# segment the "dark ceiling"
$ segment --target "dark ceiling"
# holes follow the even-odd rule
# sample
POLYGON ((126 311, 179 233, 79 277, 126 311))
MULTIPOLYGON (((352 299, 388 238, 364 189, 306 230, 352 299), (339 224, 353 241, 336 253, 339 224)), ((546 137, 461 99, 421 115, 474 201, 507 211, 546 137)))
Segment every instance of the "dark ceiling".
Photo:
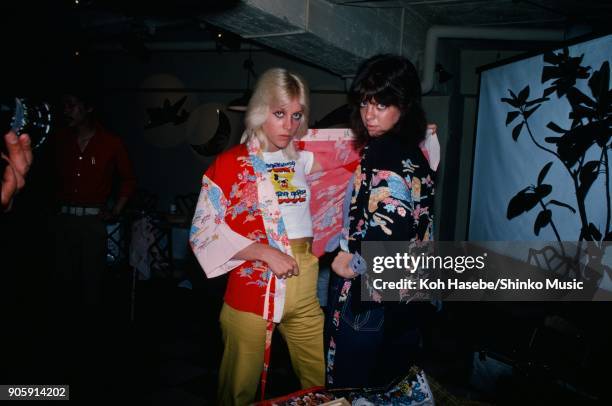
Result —
MULTIPOLYGON (((54 77, 73 62, 75 52, 86 53, 103 44, 112 44, 130 51, 142 59, 146 59, 144 42, 211 42, 215 40, 214 28, 204 22, 206 16, 234 7, 240 0, 176 0, 170 1, 84 0, 61 0, 47 1, 21 0, 0 4, 0 11, 3 18, 1 39, 3 54, 3 74, 0 83, 3 87, 23 86, 23 82, 12 78, 24 78, 30 87, 48 84, 45 78, 54 77)), ((326 0, 335 7, 403 8, 430 24, 507 27, 552 28, 584 27, 587 31, 607 32, 612 18, 612 2, 607 0, 371 0, 326 0)))
POLYGON ((587 25, 596 30, 604 30, 608 29, 612 13, 612 3, 608 0, 328 0, 329 2, 346 7, 391 8, 404 8, 420 16, 431 24, 450 25, 527 27, 532 28, 566 28, 570 25, 587 25))
POLYGON ((169 40, 174 38, 178 40, 209 38, 211 34, 201 28, 201 18, 210 13, 219 12, 233 6, 239 0, 174 0, 170 2, 158 2, 106 0, 63 0, 45 1, 21 0, 0 5, 0 12, 3 16, 2 33, 3 44, 22 54, 33 52, 55 52, 59 50, 71 50, 77 47, 85 48, 89 45, 106 42, 119 42, 129 35, 139 36, 147 40, 169 40))
POLYGON ((205 41, 214 39, 214 34, 209 27, 203 24, 201 18, 207 14, 221 11, 234 5, 238 0, 174 0, 170 2, 121 1, 117 0, 58 0, 50 1, 21 0, 0 3, 0 12, 3 18, 0 28, 0 42, 3 53, 0 86, 7 93, 20 92, 26 86, 29 92, 36 92, 38 87, 54 86, 50 79, 67 75, 77 61, 76 52, 83 56, 104 44, 114 44, 142 58, 147 56, 138 53, 145 41, 205 41))
MULTIPOLYGON (((46 53, 85 47, 94 43, 124 41, 127 36, 135 36, 148 41, 200 41, 213 38, 202 21, 208 14, 220 12, 235 6, 240 0, 175 0, 171 1, 75 0, 20 0, 0 4, 0 11, 3 17, 2 33, 4 48, 23 55, 32 52, 46 53)), ((368 0, 326 0, 340 7, 385 8, 404 8, 431 24, 467 26, 491 26, 545 28, 567 28, 571 26, 586 26, 593 31, 607 31, 612 19, 612 2, 608 0, 368 0)))

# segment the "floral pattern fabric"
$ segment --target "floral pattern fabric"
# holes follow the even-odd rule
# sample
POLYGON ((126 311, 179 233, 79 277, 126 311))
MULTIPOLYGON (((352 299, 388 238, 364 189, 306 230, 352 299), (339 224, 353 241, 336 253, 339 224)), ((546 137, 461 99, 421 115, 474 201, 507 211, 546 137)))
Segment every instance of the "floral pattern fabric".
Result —
MULTIPOLYGON (((362 241, 424 241, 433 239, 433 214, 435 169, 439 161, 439 146, 435 134, 435 126, 430 126, 426 142, 437 147, 429 150, 423 148, 423 143, 417 148, 410 148, 394 137, 386 136, 370 139, 366 146, 360 163, 357 167, 353 179, 353 189, 348 212, 343 231, 344 240, 340 245, 351 253, 360 254, 362 241)), ((332 306, 332 331, 330 335, 327 356, 327 384, 334 384, 335 357, 337 349, 335 337, 340 328, 340 317, 341 311, 350 294, 355 298, 359 298, 360 277, 344 280, 337 302, 332 306)), ((374 302, 381 302, 381 295, 372 287, 366 273, 363 281, 366 290, 374 302)), ((356 312, 365 310, 365 306, 358 300, 353 299, 352 306, 356 312)))
POLYGON ((299 143, 299 148, 313 152, 316 162, 322 167, 322 171, 311 173, 307 178, 311 192, 310 206, 313 225, 313 254, 317 256, 324 254, 328 241, 339 236, 342 230, 342 208, 346 188, 360 159, 359 153, 352 148, 353 133, 348 129, 312 129, 299 143))
MULTIPOLYGON (((364 151, 362 159, 356 170, 349 212, 348 246, 349 252, 361 254, 361 241, 427 241, 433 239, 434 172, 421 150, 407 147, 399 140, 388 136, 370 140, 364 151)), ((363 278, 371 299, 380 302, 380 294, 372 287, 367 274, 363 278)), ((359 283, 353 283, 353 292, 359 297, 355 287, 359 283)))
POLYGON ((434 196, 434 173, 420 150, 409 151, 399 141, 389 137, 383 137, 371 141, 365 148, 364 155, 356 171, 349 215, 350 225, 348 236, 350 252, 360 252, 360 241, 377 241, 386 240, 399 241, 430 240, 433 235, 432 211, 434 196))
POLYGON ((254 406, 290 406, 331 404, 335 399, 338 405, 368 406, 372 405, 381 406, 431 406, 435 404, 434 395, 427 376, 423 370, 415 366, 410 369, 407 375, 397 379, 384 388, 364 388, 328 389, 317 387, 301 390, 285 396, 257 403, 254 406), (340 402, 341 398, 345 402, 340 402))

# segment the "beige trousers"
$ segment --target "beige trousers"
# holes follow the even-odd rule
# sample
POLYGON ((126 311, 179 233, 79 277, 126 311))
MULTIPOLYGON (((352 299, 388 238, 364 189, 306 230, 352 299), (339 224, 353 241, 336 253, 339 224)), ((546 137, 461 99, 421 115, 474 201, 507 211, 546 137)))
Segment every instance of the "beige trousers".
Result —
MULTIPOLYGON (((300 380, 302 388, 325 385, 325 367, 323 351, 323 315, 316 296, 318 269, 318 260, 311 252, 310 242, 291 243, 292 250, 299 267, 300 275, 287 279, 286 300, 282 319, 278 327, 287 344, 294 371, 300 380)), ((220 318, 224 347, 224 352, 219 374, 218 402, 222 405, 247 405, 254 401, 263 365, 267 322, 259 315, 237 310, 224 303, 220 318)))

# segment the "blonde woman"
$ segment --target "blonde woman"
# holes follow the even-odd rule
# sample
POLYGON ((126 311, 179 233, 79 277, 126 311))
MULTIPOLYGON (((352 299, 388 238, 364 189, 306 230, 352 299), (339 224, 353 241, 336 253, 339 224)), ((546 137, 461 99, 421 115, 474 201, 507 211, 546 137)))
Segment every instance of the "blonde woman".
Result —
POLYGON ((276 68, 264 72, 256 85, 246 113, 243 143, 219 155, 203 176, 201 192, 193 221, 190 239, 192 248, 207 276, 215 277, 229 272, 229 278, 220 319, 224 345, 224 352, 219 375, 218 399, 220 404, 244 405, 253 402, 260 376, 263 397, 273 329, 277 326, 287 343, 293 366, 303 388, 324 385, 323 316, 316 297, 318 260, 311 252, 313 230, 309 208, 310 192, 305 175, 319 169, 311 152, 295 150, 294 141, 306 133, 309 106, 307 85, 301 77, 284 69, 276 68))

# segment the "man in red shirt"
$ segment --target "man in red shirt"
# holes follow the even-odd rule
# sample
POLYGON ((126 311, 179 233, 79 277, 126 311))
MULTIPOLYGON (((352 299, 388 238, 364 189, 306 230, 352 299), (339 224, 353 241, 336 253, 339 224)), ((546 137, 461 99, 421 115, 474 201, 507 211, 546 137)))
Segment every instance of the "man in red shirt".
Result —
POLYGON ((63 104, 67 127, 56 135, 56 155, 57 197, 59 204, 59 213, 56 219, 56 251, 57 259, 56 268, 60 285, 59 292, 72 308, 97 311, 101 301, 103 278, 106 268, 106 222, 118 216, 121 212, 135 188, 135 180, 125 146, 119 137, 104 129, 94 116, 94 109, 87 95, 64 95, 63 104), (119 182, 118 192, 113 205, 108 206, 115 179, 119 182))

